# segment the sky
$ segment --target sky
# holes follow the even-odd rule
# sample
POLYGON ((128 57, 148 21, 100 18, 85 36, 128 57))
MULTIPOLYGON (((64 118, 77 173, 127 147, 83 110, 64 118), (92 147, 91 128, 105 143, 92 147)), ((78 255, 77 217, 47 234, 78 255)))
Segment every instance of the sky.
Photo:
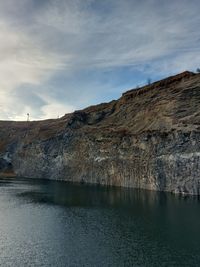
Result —
POLYGON ((30 112, 30 120, 36 120, 60 117, 67 113, 98 103, 111 101, 120 97, 122 93, 129 89, 144 85, 149 78, 153 81, 187 70, 194 71, 200 66, 200 0, 194 0, 63 0, 0 0, 0 120, 25 120, 30 112))

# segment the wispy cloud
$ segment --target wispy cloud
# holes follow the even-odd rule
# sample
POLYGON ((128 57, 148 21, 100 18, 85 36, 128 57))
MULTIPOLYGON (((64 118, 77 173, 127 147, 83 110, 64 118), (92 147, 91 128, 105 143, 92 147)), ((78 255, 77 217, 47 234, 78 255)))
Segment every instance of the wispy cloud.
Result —
POLYGON ((153 0, 104 0, 100 1, 94 0, 46 0, 42 1, 36 0, 18 0, 16 6, 16 1, 12 0, 0 1, 0 119, 22 119, 26 117, 26 112, 30 112, 34 119, 54 117, 87 105, 117 97, 123 89, 144 82, 149 75, 154 79, 187 69, 196 70, 200 61, 200 36, 199 32, 200 20, 199 12, 200 2, 196 0, 157 1, 153 0))

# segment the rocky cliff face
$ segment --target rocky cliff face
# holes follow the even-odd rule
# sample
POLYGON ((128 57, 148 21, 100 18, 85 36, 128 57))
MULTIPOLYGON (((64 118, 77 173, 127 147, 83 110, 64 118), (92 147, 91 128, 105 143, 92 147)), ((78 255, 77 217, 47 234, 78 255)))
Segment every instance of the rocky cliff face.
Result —
POLYGON ((176 192, 200 195, 200 75, 189 72, 185 72, 144 87, 124 93, 119 100, 91 107, 66 115, 59 119, 34 122, 0 122, 0 168, 2 174, 22 176, 36 178, 60 179, 70 181, 141 188, 164 191, 176 192))

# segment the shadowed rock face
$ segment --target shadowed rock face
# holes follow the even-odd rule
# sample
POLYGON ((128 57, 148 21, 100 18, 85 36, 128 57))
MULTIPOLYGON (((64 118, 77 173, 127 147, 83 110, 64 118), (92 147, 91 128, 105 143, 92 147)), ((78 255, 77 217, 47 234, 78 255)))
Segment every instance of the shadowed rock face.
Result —
POLYGON ((124 93, 120 99, 112 102, 89 107, 83 110, 68 114, 59 119, 34 122, 0 122, 0 168, 2 173, 8 172, 20 176, 39 178, 60 179, 70 181, 141 188, 164 191, 177 192, 192 194, 200 194, 200 75, 189 72, 185 72, 141 88, 124 93))

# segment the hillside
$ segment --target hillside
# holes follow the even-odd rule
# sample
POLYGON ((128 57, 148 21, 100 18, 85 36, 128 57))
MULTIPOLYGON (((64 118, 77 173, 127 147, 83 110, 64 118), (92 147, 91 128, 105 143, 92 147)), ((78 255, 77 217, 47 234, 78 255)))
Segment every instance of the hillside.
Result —
POLYGON ((194 194, 199 194, 200 190, 199 174, 200 166, 200 74, 195 74, 187 71, 182 73, 137 89, 130 90, 122 95, 120 99, 94 106, 66 115, 60 119, 30 122, 18 122, 0 121, 0 167, 2 175, 13 175, 37 178, 62 179, 68 181, 92 183, 143 188, 156 190, 194 194))

